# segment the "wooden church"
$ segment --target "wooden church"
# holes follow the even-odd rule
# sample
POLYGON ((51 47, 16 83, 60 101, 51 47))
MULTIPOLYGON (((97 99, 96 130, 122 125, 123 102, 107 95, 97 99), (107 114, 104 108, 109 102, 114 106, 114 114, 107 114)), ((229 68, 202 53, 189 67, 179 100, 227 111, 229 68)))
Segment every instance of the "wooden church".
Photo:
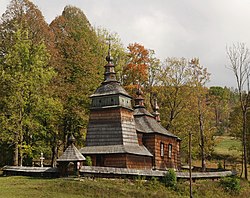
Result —
POLYGON ((105 66, 104 81, 90 97, 92 101, 90 111, 89 125, 87 129, 86 146, 79 151, 85 156, 91 156, 93 166, 113 167, 137 169, 153 169, 164 170, 168 168, 180 169, 180 139, 160 125, 157 104, 153 115, 148 112, 145 107, 143 101, 142 92, 138 88, 137 97, 135 100, 135 108, 132 107, 132 98, 119 83, 116 78, 115 68, 109 51, 107 58, 106 56, 107 63, 105 66))

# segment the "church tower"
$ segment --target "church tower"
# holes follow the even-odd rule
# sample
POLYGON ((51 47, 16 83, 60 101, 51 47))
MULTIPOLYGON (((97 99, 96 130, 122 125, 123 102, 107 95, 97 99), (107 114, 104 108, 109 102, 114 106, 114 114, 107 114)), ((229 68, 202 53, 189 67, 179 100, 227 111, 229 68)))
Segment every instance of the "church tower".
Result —
POLYGON ((89 125, 87 129, 86 146, 80 150, 83 155, 91 157, 94 166, 124 167, 125 168, 152 168, 152 154, 143 146, 138 144, 137 134, 135 127, 134 113, 131 102, 132 98, 124 89, 116 79, 115 66, 114 66, 110 51, 110 44, 108 54, 106 58, 107 63, 105 66, 104 81, 90 97, 92 101, 90 111, 89 125))

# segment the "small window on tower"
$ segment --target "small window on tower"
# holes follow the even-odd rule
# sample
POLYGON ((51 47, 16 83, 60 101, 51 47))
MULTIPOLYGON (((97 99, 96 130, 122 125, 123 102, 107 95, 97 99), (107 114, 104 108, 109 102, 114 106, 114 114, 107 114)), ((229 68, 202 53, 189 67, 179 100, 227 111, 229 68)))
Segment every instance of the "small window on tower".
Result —
POLYGON ((172 144, 169 144, 168 147, 168 157, 171 158, 172 156, 172 144))
POLYGON ((164 157, 164 143, 161 142, 160 145, 160 153, 161 157, 164 157))

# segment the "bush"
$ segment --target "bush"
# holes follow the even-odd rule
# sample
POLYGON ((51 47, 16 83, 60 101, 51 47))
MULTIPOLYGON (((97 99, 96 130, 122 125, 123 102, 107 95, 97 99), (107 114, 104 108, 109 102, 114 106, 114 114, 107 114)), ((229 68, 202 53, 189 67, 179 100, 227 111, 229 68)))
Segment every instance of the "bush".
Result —
POLYGON ((240 180, 238 178, 234 177, 227 177, 225 178, 224 178, 220 180, 220 184, 225 190, 226 191, 236 194, 239 194, 241 188, 240 184, 240 180))
POLYGON ((85 162, 87 166, 92 166, 92 161, 90 156, 86 156, 86 161, 85 162))
POLYGON ((169 170, 165 175, 163 178, 163 182, 167 188, 168 187, 174 188, 176 186, 177 182, 176 172, 172 169, 169 169, 169 170))
POLYGON ((220 160, 217 165, 217 169, 220 170, 224 170, 222 164, 222 162, 220 160))

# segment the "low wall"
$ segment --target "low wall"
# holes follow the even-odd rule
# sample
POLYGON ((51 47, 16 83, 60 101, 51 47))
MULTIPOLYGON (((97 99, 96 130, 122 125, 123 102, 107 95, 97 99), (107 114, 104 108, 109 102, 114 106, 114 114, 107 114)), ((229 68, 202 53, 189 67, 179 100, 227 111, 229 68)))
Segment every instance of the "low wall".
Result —
POLYGON ((48 177, 52 178, 55 177, 59 177, 59 172, 57 168, 47 167, 36 167, 18 166, 4 166, 2 170, 3 171, 3 175, 10 176, 15 176, 19 175, 26 176, 43 177, 48 177))
MULTIPOLYGON (((152 170, 139 170, 135 169, 119 168, 106 167, 88 166, 82 166, 80 170, 80 174, 81 176, 100 177, 118 177, 123 178, 132 177, 143 176, 147 178, 152 177, 163 177, 167 172, 168 171, 152 170)), ((192 178, 193 180, 198 179, 215 179, 223 177, 231 176, 236 175, 236 173, 231 171, 219 171, 217 172, 192 172, 192 178)), ((177 171, 176 174, 177 179, 189 179, 189 172, 181 172, 177 171)))
MULTIPOLYGON (((168 171, 151 170, 145 169, 145 170, 122 168, 105 167, 89 166, 82 166, 79 172, 80 176, 87 177, 92 177, 125 178, 132 178, 140 176, 144 176, 145 178, 156 177, 160 178, 164 176, 168 171)), ((3 172, 3 175, 9 176, 18 175, 26 176, 41 177, 47 177, 52 178, 61 176, 58 168, 46 167, 34 167, 6 166, 2 168, 3 172)), ((232 171, 219 171, 217 172, 192 172, 192 180, 201 179, 215 179, 223 177, 232 176, 237 174, 232 171)), ((189 179, 189 172, 181 172, 177 171, 176 173, 177 179, 189 179)))

